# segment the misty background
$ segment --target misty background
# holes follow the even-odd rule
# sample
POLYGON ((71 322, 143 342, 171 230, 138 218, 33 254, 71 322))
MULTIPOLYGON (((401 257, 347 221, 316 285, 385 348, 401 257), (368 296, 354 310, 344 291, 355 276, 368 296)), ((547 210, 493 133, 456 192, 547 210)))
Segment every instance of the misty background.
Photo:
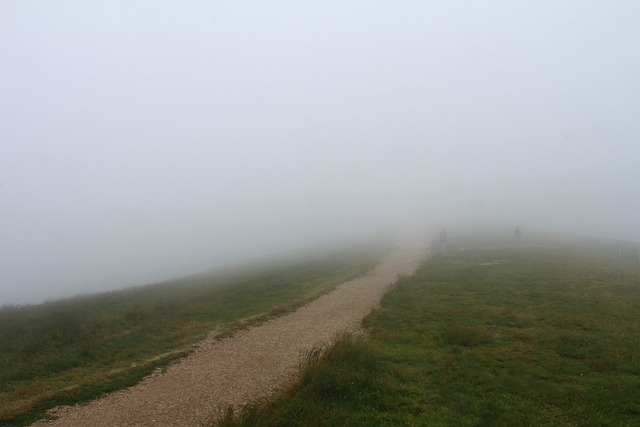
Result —
POLYGON ((329 1, 213 2, 191 1, 4 1, 0 5, 0 304, 25 303, 158 281, 268 255, 352 240, 377 233, 400 233, 447 228, 451 236, 457 224, 545 230, 640 240, 640 2, 634 1, 329 1))

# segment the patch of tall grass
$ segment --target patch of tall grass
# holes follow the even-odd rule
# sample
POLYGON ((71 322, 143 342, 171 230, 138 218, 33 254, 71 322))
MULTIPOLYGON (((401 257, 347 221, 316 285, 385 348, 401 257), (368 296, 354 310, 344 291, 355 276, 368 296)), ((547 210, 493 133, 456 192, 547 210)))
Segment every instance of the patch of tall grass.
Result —
MULTIPOLYGON (((376 400, 365 391, 382 387, 375 373, 380 371, 371 343, 359 337, 347 334, 338 335, 328 349, 316 348, 301 355, 301 380, 293 391, 286 391, 278 399, 255 402, 248 405, 236 413, 231 409, 224 413, 222 417, 212 421, 212 425, 221 426, 263 426, 340 425, 338 421, 351 414, 350 419, 354 421, 353 414, 359 410, 366 412, 371 402, 376 400)), ((359 423, 351 425, 371 425, 360 418, 359 423)))
POLYGON ((5 306, 0 309, 0 425, 19 425, 28 423, 42 416, 45 410, 60 404, 71 404, 92 398, 104 393, 134 384, 155 369, 189 353, 195 344, 215 329, 220 336, 232 333, 236 329, 288 312, 330 290, 340 283, 363 273, 374 265, 380 253, 360 253, 295 264, 253 269, 232 273, 203 275, 120 291, 78 297, 31 306, 5 306))
POLYGON ((364 322, 369 335, 366 340, 341 336, 332 348, 323 353, 312 353, 302 370, 301 380, 292 389, 269 401, 250 406, 234 417, 230 412, 221 422, 228 426, 275 426, 290 425, 335 426, 359 425, 376 426, 414 425, 445 426, 497 425, 573 426, 594 425, 633 426, 640 420, 640 271, 638 265, 574 247, 502 247, 491 249, 480 248, 432 256, 413 277, 401 280, 395 289, 385 296, 381 308, 371 313, 364 322))

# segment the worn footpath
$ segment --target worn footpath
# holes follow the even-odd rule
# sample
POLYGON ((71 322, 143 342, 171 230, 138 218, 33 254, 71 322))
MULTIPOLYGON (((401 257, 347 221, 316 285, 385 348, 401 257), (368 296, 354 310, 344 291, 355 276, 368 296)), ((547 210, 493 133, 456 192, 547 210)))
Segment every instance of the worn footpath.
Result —
POLYGON ((317 346, 327 345, 338 332, 358 329, 364 316, 378 304, 383 295, 399 276, 413 274, 426 251, 416 247, 397 250, 389 255, 368 274, 340 285, 334 291, 319 298, 288 315, 274 319, 255 327, 240 331, 230 338, 216 340, 213 335, 202 343, 194 352, 162 373, 157 372, 133 387, 109 394, 85 404, 55 408, 50 413, 56 420, 36 422, 35 426, 201 426, 217 412, 231 405, 238 407, 250 401, 269 396, 275 391, 290 384, 296 377, 301 352, 317 346))

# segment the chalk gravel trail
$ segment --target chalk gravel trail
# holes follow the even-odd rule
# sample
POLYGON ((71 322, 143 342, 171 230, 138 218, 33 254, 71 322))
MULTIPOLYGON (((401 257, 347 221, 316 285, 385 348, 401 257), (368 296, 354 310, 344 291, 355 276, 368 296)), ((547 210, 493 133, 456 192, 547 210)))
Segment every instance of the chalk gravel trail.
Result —
POLYGON ((271 320, 261 325, 240 331, 230 338, 216 340, 213 336, 204 341, 194 352, 162 373, 153 374, 133 387, 112 393, 85 404, 55 408, 49 413, 57 418, 53 421, 39 421, 33 425, 42 427, 63 426, 199 426, 211 419, 212 414, 231 405, 238 407, 248 402, 268 396, 293 382, 298 371, 301 351, 328 344, 337 332, 358 330, 364 316, 380 302, 382 296, 400 276, 412 275, 425 254, 424 250, 415 247, 398 250, 388 255, 368 274, 340 285, 333 291, 307 304, 291 314, 271 320))

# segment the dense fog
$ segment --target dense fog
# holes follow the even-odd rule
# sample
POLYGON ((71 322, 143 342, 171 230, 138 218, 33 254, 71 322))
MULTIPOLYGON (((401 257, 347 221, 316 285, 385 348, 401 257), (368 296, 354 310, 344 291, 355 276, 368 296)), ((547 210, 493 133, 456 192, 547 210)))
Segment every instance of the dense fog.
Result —
POLYGON ((21 304, 157 281, 262 257, 355 240, 371 235, 424 233, 446 227, 451 234, 460 225, 550 230, 640 241, 640 2, 634 1, 352 1, 197 2, 193 1, 5 1, 0 3, 0 304, 21 304))

